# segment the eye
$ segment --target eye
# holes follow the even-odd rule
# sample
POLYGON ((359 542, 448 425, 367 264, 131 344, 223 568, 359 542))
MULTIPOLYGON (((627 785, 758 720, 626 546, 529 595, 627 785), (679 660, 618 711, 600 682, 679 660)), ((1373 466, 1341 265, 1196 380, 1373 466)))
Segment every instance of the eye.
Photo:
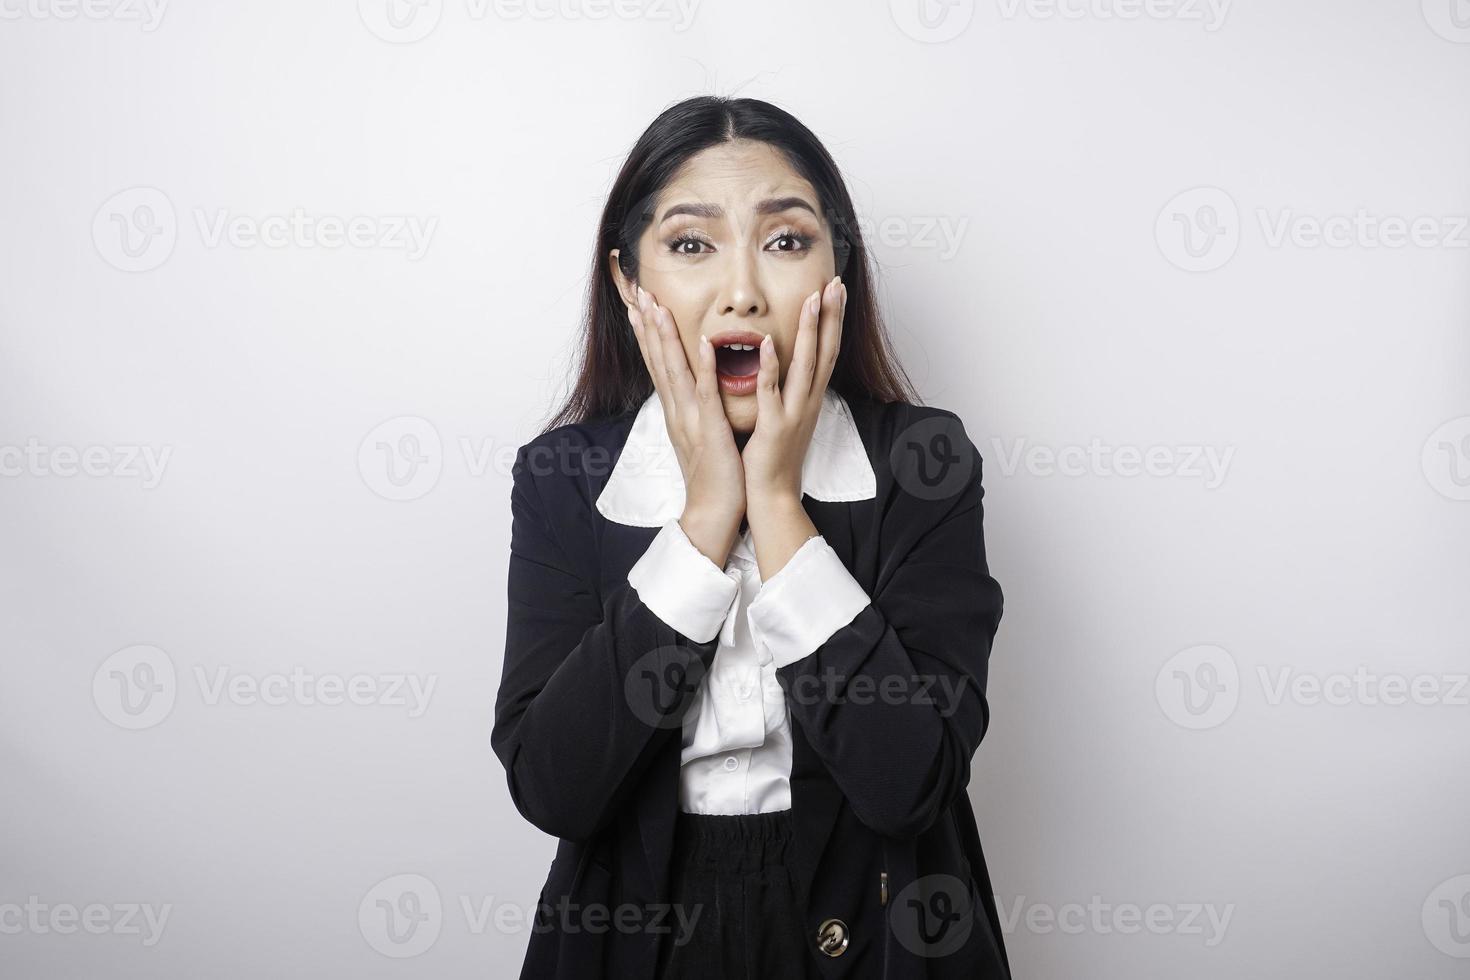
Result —
POLYGON ((770 245, 778 245, 782 243, 787 243, 792 247, 777 247, 773 251, 793 253, 805 251, 811 248, 813 244, 812 238, 793 229, 786 229, 776 233, 775 237, 771 240, 770 245))
POLYGON ((694 255, 703 254, 705 248, 711 244, 696 232, 691 230, 682 232, 666 241, 666 245, 669 252, 682 255, 694 255))

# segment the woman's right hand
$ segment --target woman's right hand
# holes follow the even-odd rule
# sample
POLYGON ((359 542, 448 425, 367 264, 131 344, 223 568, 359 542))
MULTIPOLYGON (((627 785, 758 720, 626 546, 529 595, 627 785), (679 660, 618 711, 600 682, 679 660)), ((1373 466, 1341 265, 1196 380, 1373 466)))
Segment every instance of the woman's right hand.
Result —
POLYGON ((685 482, 686 498, 680 525, 692 544, 723 570, 746 509, 743 463, 724 409, 718 385, 713 347, 701 337, 698 364, 692 372, 671 312, 657 304, 656 298, 637 286, 638 310, 629 310, 629 318, 664 411, 665 423, 685 482))

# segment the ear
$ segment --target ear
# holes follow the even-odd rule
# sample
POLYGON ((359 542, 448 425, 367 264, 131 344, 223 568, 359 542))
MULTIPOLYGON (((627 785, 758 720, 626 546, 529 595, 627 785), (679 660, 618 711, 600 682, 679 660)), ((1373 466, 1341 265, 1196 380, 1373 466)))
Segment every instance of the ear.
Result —
POLYGON ((624 275, 619 264, 619 249, 612 249, 609 254, 610 271, 617 289, 626 306, 631 309, 636 310, 638 306, 635 284, 624 275))

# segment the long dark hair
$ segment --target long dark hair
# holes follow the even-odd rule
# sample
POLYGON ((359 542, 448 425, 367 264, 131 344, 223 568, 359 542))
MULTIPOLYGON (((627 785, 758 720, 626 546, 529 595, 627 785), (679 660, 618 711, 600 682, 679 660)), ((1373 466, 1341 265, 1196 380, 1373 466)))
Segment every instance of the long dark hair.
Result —
POLYGON ((698 95, 667 108, 648 126, 628 155, 610 191, 600 220, 589 285, 578 378, 566 402, 542 432, 567 424, 616 417, 638 408, 654 390, 607 261, 612 250, 618 248, 620 271, 635 282, 638 274, 637 241, 653 215, 654 198, 690 156, 717 144, 742 139, 771 144, 816 190, 822 212, 832 227, 836 267, 849 292, 840 350, 828 387, 848 399, 865 398, 880 402, 919 402, 914 387, 892 353, 873 293, 868 258, 848 192, 834 161, 815 135, 791 114, 765 101, 698 95))

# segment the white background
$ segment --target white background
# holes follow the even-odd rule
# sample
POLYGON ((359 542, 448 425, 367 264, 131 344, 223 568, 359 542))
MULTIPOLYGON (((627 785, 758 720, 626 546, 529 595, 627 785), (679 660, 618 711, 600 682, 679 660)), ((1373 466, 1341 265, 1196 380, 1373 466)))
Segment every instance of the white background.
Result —
POLYGON ((390 20, 386 0, 69 6, 64 0, 0 0, 0 906, 0 972, 9 977, 514 977, 554 843, 518 817, 487 741, 503 650, 511 459, 564 393, 600 205, 625 152, 660 109, 691 94, 745 95, 780 103, 817 132, 838 160, 871 233, 885 317, 925 401, 958 412, 985 459, 987 544, 1007 601, 989 678, 993 720, 970 786, 1017 977, 1462 978, 1470 955, 1470 691, 1460 685, 1470 665, 1470 230, 1470 7, 1464 0, 1200 3, 1192 0, 947 3, 514 5, 428 0, 390 20), (419 900, 416 931, 388 935, 379 904, 419 900), (308 231, 271 245, 249 237, 299 212, 308 231), (333 685, 363 684, 366 703, 321 704, 333 685), (332 225, 357 218, 360 240, 333 246, 332 225), (128 904, 168 913, 160 935, 128 904))

